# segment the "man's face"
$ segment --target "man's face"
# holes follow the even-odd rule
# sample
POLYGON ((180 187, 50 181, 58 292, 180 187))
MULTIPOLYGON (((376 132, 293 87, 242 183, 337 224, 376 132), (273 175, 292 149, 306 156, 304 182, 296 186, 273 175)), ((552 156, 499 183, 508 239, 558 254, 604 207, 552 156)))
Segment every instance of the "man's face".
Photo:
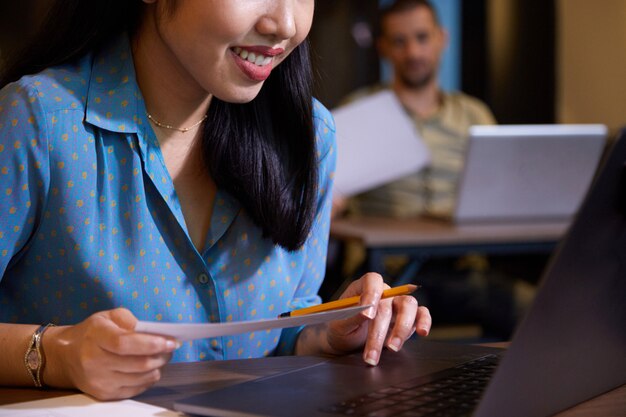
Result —
POLYGON ((396 79, 409 88, 421 88, 436 79, 441 55, 446 43, 446 34, 436 22, 430 10, 425 7, 417 7, 411 10, 390 14, 382 22, 382 34, 378 44, 380 54, 390 61, 393 65, 396 79))

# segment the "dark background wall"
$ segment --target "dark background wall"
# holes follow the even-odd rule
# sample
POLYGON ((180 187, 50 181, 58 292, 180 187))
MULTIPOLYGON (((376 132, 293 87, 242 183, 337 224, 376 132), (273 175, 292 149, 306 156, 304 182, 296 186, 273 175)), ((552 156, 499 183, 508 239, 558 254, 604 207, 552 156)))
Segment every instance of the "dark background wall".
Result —
MULTIPOLYGON (((553 123, 555 119, 555 31, 556 23, 555 2, 550 0, 466 0, 460 3, 462 8, 461 31, 461 90, 482 99, 491 107, 500 123, 553 123)), ((317 0, 313 27, 310 35, 316 74, 316 96, 330 108, 335 107, 340 100, 355 89, 378 82, 380 78, 380 63, 372 40, 368 33, 375 24, 379 0, 317 0)), ((0 1, 0 55, 20 46, 33 34, 42 15, 50 0, 0 1)))
POLYGON ((463 40, 468 40, 463 47, 463 88, 467 93, 481 97, 491 106, 499 123, 555 123, 556 37, 556 17, 554 1, 538 0, 483 0, 481 1, 465 2, 463 26, 463 40))
MULTIPOLYGON (((554 0, 467 0, 462 2, 461 90, 484 100, 492 109, 499 123, 555 123, 555 31, 556 21, 554 0)), ((360 32, 354 28, 363 22, 373 28, 379 0, 342 0, 336 1, 317 2, 315 20, 311 35, 311 42, 315 51, 318 76, 317 96, 328 106, 332 108, 347 94, 357 88, 377 82, 380 78, 380 66, 373 44, 365 45, 358 42, 353 32, 360 32)))
POLYGON ((327 107, 333 107, 348 93, 360 87, 375 83, 380 79, 380 64, 379 59, 371 39, 367 42, 367 28, 372 26, 378 10, 378 0, 349 0, 329 1, 316 1, 316 8, 313 25, 310 36, 316 73, 316 95, 327 107))

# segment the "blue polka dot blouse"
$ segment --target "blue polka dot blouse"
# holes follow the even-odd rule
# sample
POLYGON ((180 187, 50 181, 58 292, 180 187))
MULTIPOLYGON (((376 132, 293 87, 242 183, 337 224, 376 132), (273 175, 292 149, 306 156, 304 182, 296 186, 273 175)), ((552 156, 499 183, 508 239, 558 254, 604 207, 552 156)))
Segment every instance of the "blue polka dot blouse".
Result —
MULTIPOLYGON (((205 249, 200 254, 191 243, 177 196, 154 133, 147 120, 144 103, 136 81, 128 37, 122 36, 97 54, 91 54, 72 65, 51 68, 36 75, 24 77, 0 90, 0 322, 75 324, 95 312, 122 306, 128 308, 141 320, 188 323, 221 322, 269 318, 287 310, 319 303, 317 292, 324 276, 330 215, 332 174, 335 163, 335 134, 331 114, 316 101, 314 115, 320 164, 320 185, 316 219, 308 240, 300 250, 289 253, 266 239, 233 197, 218 189, 205 249)), ((292 352, 299 329, 283 329, 187 342, 175 353, 173 361, 190 361, 257 357, 292 352)))

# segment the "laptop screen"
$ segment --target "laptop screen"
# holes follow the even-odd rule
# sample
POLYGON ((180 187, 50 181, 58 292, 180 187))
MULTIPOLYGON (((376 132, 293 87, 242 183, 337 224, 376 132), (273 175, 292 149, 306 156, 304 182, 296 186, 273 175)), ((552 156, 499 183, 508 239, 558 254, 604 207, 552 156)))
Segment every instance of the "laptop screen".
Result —
POLYGON ((477 221, 483 222, 496 221, 536 221, 540 220, 555 221, 568 220, 577 210, 590 184, 604 148, 608 129, 602 125, 494 125, 490 126, 474 126, 470 129, 467 153, 458 191, 455 219, 458 223, 477 221))

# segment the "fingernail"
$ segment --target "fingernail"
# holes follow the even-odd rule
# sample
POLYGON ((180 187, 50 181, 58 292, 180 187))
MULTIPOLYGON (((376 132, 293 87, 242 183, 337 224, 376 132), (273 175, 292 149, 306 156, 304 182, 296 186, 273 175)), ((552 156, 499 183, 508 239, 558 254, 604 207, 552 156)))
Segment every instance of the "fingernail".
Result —
POLYGON ((166 349, 169 351, 173 351, 181 347, 182 345, 182 343, 180 341, 176 340, 168 340, 170 339, 166 340, 166 349))
POLYGON ((375 310, 373 306, 365 310, 365 315, 370 319, 374 319, 375 317, 375 310))
POLYGON ((393 337, 389 342, 387 346, 390 349, 395 352, 397 352, 401 349, 400 348, 402 342, 401 339, 397 337, 393 337))
POLYGON ((423 327, 419 329, 420 331, 421 336, 427 336, 429 333, 429 329, 425 327, 423 327))
POLYGON ((378 362, 378 354, 376 350, 370 350, 367 354, 364 360, 365 360, 366 363, 372 366, 376 366, 378 362))

